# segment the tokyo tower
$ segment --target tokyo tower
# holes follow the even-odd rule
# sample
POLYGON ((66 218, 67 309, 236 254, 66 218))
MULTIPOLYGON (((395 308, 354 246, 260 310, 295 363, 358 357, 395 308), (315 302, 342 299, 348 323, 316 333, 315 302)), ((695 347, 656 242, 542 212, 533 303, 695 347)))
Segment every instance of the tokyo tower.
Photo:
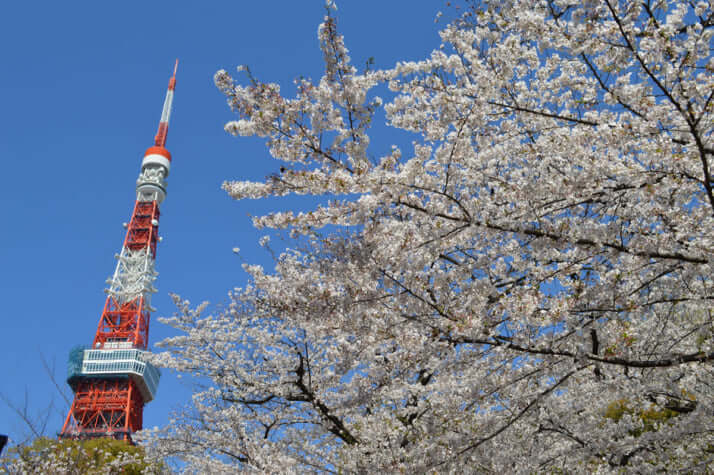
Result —
POLYGON ((136 200, 123 244, 113 276, 108 281, 107 296, 92 346, 75 348, 70 353, 68 367, 68 382, 74 393, 74 399, 59 437, 81 439, 107 437, 131 442, 132 433, 141 429, 144 405, 155 397, 160 375, 159 370, 146 361, 151 306, 150 302, 151 294, 157 291, 152 285, 157 275, 154 266, 158 238, 159 206, 166 197, 166 180, 171 166, 171 155, 165 147, 176 80, 177 60, 169 82, 158 129, 153 146, 149 147, 144 154, 136 187, 136 200))

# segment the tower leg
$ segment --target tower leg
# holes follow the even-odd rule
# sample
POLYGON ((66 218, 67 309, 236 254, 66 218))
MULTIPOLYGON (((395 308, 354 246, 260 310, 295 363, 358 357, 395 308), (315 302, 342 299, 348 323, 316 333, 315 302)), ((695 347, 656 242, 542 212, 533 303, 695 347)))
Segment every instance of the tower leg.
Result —
POLYGON ((75 398, 60 435, 61 438, 70 438, 85 439, 103 437, 131 441, 131 434, 142 428, 142 415, 144 402, 138 389, 133 381, 129 378, 113 380, 89 379, 78 383, 75 393, 75 398))

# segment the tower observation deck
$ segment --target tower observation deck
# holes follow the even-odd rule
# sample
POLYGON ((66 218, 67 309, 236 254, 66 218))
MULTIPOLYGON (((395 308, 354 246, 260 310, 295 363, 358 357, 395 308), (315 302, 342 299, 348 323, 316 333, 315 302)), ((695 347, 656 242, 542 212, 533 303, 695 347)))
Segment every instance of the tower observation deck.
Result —
POLYGON ((136 185, 136 200, 121 251, 116 257, 118 261, 112 277, 107 280, 107 296, 92 346, 71 349, 68 365, 68 382, 74 393, 74 399, 59 436, 63 438, 81 439, 107 437, 131 442, 131 435, 142 428, 143 407, 155 397, 160 375, 159 370, 146 361, 151 307, 151 294, 157 291, 152 284, 157 275, 154 266, 158 241, 159 206, 166 197, 167 180, 171 164, 171 155, 165 147, 176 81, 177 60, 169 82, 158 130, 152 146, 145 151, 136 185))

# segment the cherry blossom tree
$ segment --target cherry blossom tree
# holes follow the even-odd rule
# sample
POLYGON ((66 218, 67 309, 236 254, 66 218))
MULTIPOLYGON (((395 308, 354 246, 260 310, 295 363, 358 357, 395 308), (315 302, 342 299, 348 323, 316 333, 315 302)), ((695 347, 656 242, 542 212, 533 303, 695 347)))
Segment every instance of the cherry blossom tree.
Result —
POLYGON ((253 219, 257 228, 288 230, 295 243, 277 257, 274 270, 246 264, 252 283, 231 293, 231 306, 210 315, 177 297, 179 313, 166 321, 182 333, 161 343, 168 351, 155 357, 161 365, 198 376, 206 383, 168 428, 142 434, 155 453, 177 456, 200 472, 242 470, 356 472, 521 472, 704 471, 714 469, 713 345, 714 269, 713 114, 714 104, 713 5, 694 1, 557 0, 468 3, 440 32, 443 45, 422 61, 397 63, 392 69, 360 71, 352 65, 334 17, 328 14, 318 32, 326 70, 319 82, 299 79, 295 98, 283 97, 279 85, 260 81, 244 68, 240 81, 220 70, 214 79, 238 117, 225 127, 233 135, 265 137, 270 156, 282 162, 265 182, 227 181, 223 188, 237 200, 301 194, 323 197, 321 204, 308 212, 280 211, 253 219), (411 133, 412 146, 378 150, 369 144, 371 131, 386 128, 411 133))

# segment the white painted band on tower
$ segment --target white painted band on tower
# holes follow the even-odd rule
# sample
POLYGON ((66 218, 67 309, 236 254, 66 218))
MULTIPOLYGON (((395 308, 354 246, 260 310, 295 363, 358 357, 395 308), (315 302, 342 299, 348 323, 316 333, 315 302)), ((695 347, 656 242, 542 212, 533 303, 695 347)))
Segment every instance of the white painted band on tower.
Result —
POLYGON ((168 176, 170 169, 170 161, 165 157, 161 155, 157 154, 149 154, 144 157, 142 163, 142 168, 146 167, 146 166, 154 164, 163 166, 166 170, 166 176, 168 176))
POLYGON ((170 118, 171 109, 173 98, 173 90, 168 88, 161 116, 160 122, 168 123, 170 118))
POLYGON ((136 189, 137 193, 137 201, 151 201, 155 199, 160 205, 166 197, 166 191, 160 186, 155 183, 143 182, 138 184, 136 189))

